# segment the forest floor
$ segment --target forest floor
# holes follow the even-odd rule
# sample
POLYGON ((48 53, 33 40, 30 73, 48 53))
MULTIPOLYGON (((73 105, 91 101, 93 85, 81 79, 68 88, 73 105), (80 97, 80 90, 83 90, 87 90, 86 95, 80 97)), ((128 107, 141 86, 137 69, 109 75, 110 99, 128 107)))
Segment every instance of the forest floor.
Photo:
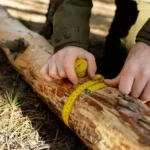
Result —
MULTIPOLYGON (((0 50, 0 150, 85 150, 87 149, 77 136, 69 130, 49 109, 37 96, 32 90, 11 66, 7 60, 4 54, 0 50)), ((18 19, 23 23, 29 28, 34 31, 39 32, 42 28, 45 21, 45 15, 48 8, 49 0, 0 0, 0 6, 5 7, 12 16, 18 19)), ((103 44, 114 15, 115 7, 113 0, 94 0, 93 3, 92 15, 90 24, 91 28, 91 32, 90 37, 92 45, 95 45, 93 51, 99 50, 103 49, 103 44)))

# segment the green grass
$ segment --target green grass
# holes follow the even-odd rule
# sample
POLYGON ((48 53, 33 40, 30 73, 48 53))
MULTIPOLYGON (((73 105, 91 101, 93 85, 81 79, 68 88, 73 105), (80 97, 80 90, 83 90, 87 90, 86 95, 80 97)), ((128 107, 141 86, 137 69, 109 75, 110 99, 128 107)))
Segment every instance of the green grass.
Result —
POLYGON ((84 150, 86 149, 79 139, 61 122, 39 98, 18 74, 13 69, 9 64, 3 53, 0 51, 0 66, 0 150, 84 150))

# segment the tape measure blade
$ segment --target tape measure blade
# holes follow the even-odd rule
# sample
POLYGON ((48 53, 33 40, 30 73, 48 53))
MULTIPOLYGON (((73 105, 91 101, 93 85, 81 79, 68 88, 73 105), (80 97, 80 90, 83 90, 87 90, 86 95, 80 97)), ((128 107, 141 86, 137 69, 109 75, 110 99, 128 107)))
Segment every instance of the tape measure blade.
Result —
POLYGON ((95 79, 94 80, 90 80, 84 83, 78 87, 72 92, 65 104, 62 111, 62 117, 64 121, 64 122, 69 128, 69 116, 71 112, 73 105, 78 96, 86 89, 88 89, 93 92, 94 92, 99 89, 104 88, 106 85, 103 83, 102 83, 104 79, 104 77, 100 75, 96 75, 95 79))
POLYGON ((94 92, 107 86, 105 85, 107 84, 102 83, 104 82, 100 82, 98 83, 97 83, 89 87, 88 86, 88 90, 91 90, 89 91, 94 92))

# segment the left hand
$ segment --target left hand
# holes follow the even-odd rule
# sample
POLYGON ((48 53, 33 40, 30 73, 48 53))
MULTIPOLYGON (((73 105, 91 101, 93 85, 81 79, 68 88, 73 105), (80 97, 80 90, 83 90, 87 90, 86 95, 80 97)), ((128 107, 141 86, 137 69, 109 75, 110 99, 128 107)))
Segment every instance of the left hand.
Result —
POLYGON ((118 87, 120 91, 126 94, 130 94, 132 96, 136 98, 139 98, 144 101, 150 101, 150 46, 146 44, 141 42, 137 42, 132 48, 129 53, 123 68, 118 76, 114 79, 106 79, 105 82, 108 85, 114 87, 118 87))

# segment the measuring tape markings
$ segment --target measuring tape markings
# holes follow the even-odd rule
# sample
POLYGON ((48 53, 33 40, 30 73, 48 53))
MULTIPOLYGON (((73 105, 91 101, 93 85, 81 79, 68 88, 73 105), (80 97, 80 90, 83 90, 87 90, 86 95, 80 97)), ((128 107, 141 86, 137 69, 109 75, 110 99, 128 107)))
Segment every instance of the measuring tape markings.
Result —
MULTIPOLYGON (((104 77, 98 74, 98 76, 97 74, 93 80, 89 80, 82 84, 73 91, 67 100, 63 108, 62 113, 62 117, 65 124, 69 127, 69 116, 70 114, 74 103, 80 94, 85 90, 85 91, 87 94, 91 94, 99 89, 106 87, 107 86, 103 83, 104 77)), ((75 68, 77 75, 79 75, 81 77, 85 76, 86 72, 85 70, 87 67, 87 62, 83 59, 77 59, 75 64, 75 68)))

